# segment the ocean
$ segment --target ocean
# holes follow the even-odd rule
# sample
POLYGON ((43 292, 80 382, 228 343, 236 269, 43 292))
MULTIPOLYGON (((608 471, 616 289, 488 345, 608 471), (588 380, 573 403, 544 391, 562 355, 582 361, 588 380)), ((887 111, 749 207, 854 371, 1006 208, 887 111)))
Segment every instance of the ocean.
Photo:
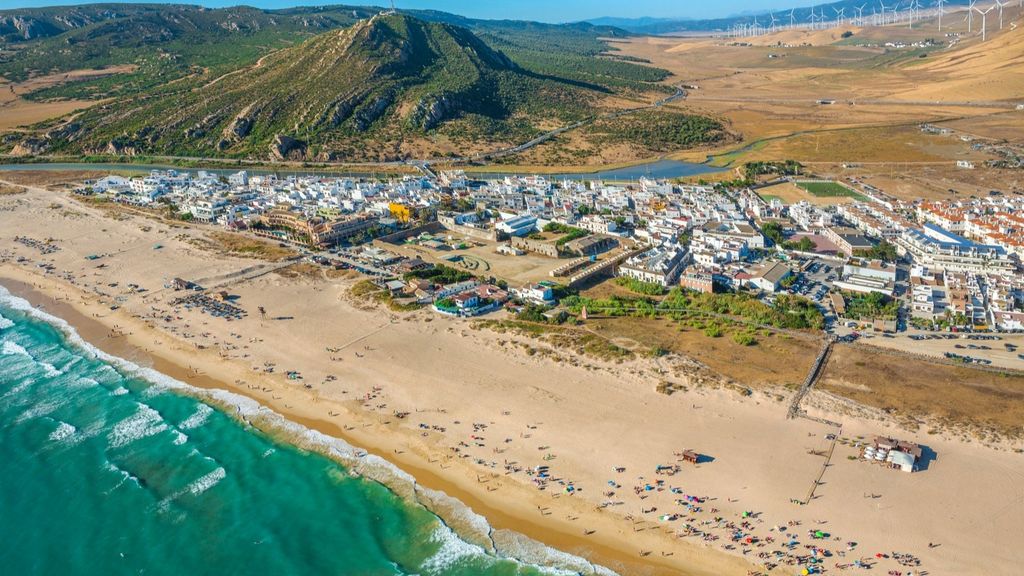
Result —
POLYGON ((490 530, 485 521, 457 502, 414 485, 415 481, 386 462, 337 440, 288 422, 253 401, 230 393, 198 390, 148 369, 106 354, 84 342, 66 323, 41 311, 0 287, 0 573, 16 575, 198 575, 205 574, 292 575, 456 575, 611 574, 579 558, 547 548, 520 536, 490 530))

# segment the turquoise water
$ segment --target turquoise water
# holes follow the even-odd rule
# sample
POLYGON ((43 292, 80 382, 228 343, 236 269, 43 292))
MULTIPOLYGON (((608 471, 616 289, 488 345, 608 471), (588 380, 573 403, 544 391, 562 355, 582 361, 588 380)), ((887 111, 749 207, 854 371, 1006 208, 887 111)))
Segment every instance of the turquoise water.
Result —
MULTIPOLYGON (((383 575, 401 574, 500 575, 592 572, 581 560, 551 551, 544 552, 563 566, 557 570, 519 561, 459 538, 433 512, 365 475, 402 474, 379 461, 364 460, 365 476, 356 477, 334 460, 313 451, 286 445, 190 394, 185 386, 92 349, 58 320, 35 311, 0 288, 0 572, 5 574, 146 575, 219 574, 286 575, 290 574, 383 575)), ((244 415, 268 414, 266 410, 238 399, 233 408, 244 415)), ((358 459, 359 451, 321 439, 331 452, 358 459)), ((229 406, 231 398, 224 396, 210 403, 229 406)))

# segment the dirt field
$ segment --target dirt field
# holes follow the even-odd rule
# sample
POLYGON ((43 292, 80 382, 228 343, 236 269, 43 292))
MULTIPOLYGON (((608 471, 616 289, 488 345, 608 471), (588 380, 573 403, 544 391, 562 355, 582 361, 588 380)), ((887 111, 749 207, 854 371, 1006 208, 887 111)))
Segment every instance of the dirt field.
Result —
POLYGON ((895 416, 927 416, 943 423, 992 427, 1004 434, 1019 436, 1024 433, 1024 378, 923 361, 903 356, 896 356, 864 347, 837 346, 817 387, 863 404, 884 410, 895 416))
POLYGON ((989 155, 971 150, 970 144, 954 136, 924 134, 917 125, 881 128, 875 127, 820 132, 799 135, 767 143, 764 147, 748 155, 751 160, 770 159, 787 154, 801 159, 804 163, 829 162, 896 164, 909 162, 920 163, 924 162, 953 164, 960 159, 983 162, 989 155))
POLYGON ((386 249, 408 256, 417 256, 427 262, 443 264, 467 270, 482 277, 494 276, 499 279, 504 279, 513 287, 519 287, 529 283, 552 279, 548 273, 569 260, 563 259, 553 259, 536 254, 528 253, 522 256, 512 256, 495 253, 497 243, 474 239, 466 239, 472 247, 462 250, 437 250, 412 244, 386 245, 386 249), (462 262, 453 262, 446 259, 455 256, 461 256, 462 262))
POLYGON ((101 70, 81 70, 33 78, 20 83, 12 83, 0 77, 0 131, 8 130, 64 115, 93 105, 98 102, 83 100, 64 100, 49 102, 33 102, 22 97, 31 92, 65 83, 129 72, 135 69, 134 65, 109 67, 101 70))
POLYGON ((32 170, 12 170, 0 172, 0 179, 14 184, 28 186, 44 186, 52 189, 69 188, 80 185, 84 180, 100 178, 107 175, 107 172, 99 171, 54 171, 32 170))

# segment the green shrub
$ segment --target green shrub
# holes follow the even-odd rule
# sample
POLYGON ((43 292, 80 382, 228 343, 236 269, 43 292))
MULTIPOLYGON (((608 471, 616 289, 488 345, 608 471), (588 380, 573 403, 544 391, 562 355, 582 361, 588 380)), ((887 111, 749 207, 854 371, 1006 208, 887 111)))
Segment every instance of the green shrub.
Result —
POLYGON ((757 343, 757 341, 753 334, 746 332, 737 332, 733 334, 733 340, 738 344, 744 346, 749 346, 753 345, 757 343))

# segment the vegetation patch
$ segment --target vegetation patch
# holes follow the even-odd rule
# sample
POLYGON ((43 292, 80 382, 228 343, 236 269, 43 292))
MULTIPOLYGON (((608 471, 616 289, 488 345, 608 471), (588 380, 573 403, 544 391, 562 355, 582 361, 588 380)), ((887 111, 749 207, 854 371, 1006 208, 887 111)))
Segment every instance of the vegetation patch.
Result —
POLYGON ((361 299, 369 300, 378 304, 386 305, 391 310, 397 312, 405 312, 414 311, 422 308, 422 305, 417 302, 402 302, 396 299, 389 291, 382 288, 373 283, 373 281, 367 279, 359 281, 349 289, 349 293, 354 297, 361 299))
POLYGON ((866 320, 881 319, 890 320, 896 318, 900 307, 899 301, 879 293, 872 292, 867 294, 847 294, 843 296, 846 302, 846 311, 843 317, 855 320, 866 320))
POLYGON ((632 292, 645 295, 654 296, 664 295, 666 292, 666 288, 660 284, 651 282, 647 282, 624 276, 620 276, 614 280, 615 284, 626 288, 632 292))
POLYGON ((568 242, 588 236, 590 233, 583 229, 555 222, 551 222, 544 226, 543 231, 547 233, 554 233, 563 235, 556 240, 556 245, 560 247, 564 246, 568 242))
POLYGON ((298 255, 293 249, 239 234, 226 232, 214 231, 206 235, 222 253, 240 257, 259 259, 273 262, 282 261, 298 255))
POLYGON ((660 111, 646 111, 619 117, 598 120, 588 127, 587 131, 598 144, 608 144, 625 141, 637 144, 652 152, 668 152, 692 148, 725 141, 729 136, 722 123, 709 117, 670 112, 660 111))
POLYGON ((868 250, 860 250, 855 252, 855 256, 863 258, 876 259, 888 262, 895 262, 899 257, 895 245, 883 240, 877 245, 868 250))
POLYGON ((746 293, 708 294, 686 291, 677 287, 671 290, 666 297, 659 302, 650 298, 613 296, 601 299, 572 296, 562 299, 562 304, 572 313, 579 314, 585 306, 589 314, 646 318, 667 317, 679 321, 699 321, 703 318, 709 321, 700 328, 706 329, 712 326, 721 329, 717 322, 728 321, 791 330, 820 329, 824 322, 822 314, 810 300, 786 294, 777 295, 773 304, 769 305, 746 293))
POLYGON ((403 277, 407 280, 416 279, 425 279, 438 284, 445 285, 458 283, 472 279, 473 275, 469 272, 440 264, 433 267, 414 271, 408 273, 403 277))

